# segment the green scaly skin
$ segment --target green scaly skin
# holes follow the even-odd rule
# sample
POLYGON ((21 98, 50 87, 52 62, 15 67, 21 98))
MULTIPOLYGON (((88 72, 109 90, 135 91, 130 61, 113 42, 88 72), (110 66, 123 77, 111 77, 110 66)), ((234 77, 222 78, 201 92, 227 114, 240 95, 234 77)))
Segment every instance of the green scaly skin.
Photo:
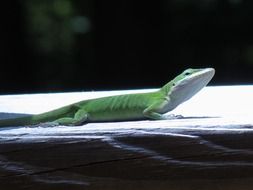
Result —
POLYGON ((148 93, 141 93, 112 96, 82 101, 51 111, 45 113, 18 118, 0 120, 0 127, 34 125, 45 123, 51 123, 59 125, 80 125, 85 123, 94 122, 119 121, 137 120, 148 119, 156 120, 169 119, 174 118, 169 115, 162 115, 172 110, 182 103, 186 101, 207 85, 214 75, 215 71, 213 68, 205 68, 203 69, 188 69, 176 77, 160 89, 156 91, 148 93))

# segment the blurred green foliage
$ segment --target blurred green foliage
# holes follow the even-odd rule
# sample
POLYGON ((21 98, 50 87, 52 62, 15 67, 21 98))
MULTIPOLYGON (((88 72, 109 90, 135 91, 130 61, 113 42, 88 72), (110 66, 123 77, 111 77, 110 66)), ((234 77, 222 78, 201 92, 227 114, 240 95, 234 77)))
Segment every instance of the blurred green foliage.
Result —
POLYGON ((26 0, 25 3, 26 7, 26 12, 27 32, 29 32, 29 38, 34 47, 37 51, 42 53, 45 52, 49 53, 52 52, 67 52, 73 48, 74 43, 75 39, 74 37, 74 33, 71 27, 71 19, 74 13, 73 6, 70 0, 26 0))
MULTIPOLYGON (((91 29, 91 24, 89 19, 85 13, 85 7, 83 10, 84 12, 78 12, 76 1, 68 0, 26 0, 24 4, 27 41, 31 49, 31 53, 33 56, 33 64, 36 65, 36 80, 38 84, 45 88, 53 91, 75 83, 72 81, 80 77, 75 77, 82 66, 82 64, 90 64, 85 61, 80 63, 80 59, 78 60, 79 53, 86 51, 85 53, 92 52, 90 31, 91 29)), ((80 3, 81 5, 85 5, 85 3, 80 3)))

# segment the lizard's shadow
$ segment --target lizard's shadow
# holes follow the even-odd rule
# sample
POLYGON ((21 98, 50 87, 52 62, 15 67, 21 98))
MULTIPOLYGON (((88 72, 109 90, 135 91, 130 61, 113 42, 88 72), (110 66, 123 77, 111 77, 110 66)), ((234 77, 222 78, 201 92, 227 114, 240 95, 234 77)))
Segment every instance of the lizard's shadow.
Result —
MULTIPOLYGON (((6 119, 17 118, 28 116, 32 116, 33 114, 16 113, 1 112, 0 113, 0 120, 6 119)), ((185 116, 187 117, 183 116, 176 119, 200 119, 215 118, 219 118, 221 117, 215 116, 185 116)))
POLYGON ((180 119, 202 119, 215 118, 221 118, 218 116, 185 116, 187 117, 182 116, 182 118, 177 118, 180 119))

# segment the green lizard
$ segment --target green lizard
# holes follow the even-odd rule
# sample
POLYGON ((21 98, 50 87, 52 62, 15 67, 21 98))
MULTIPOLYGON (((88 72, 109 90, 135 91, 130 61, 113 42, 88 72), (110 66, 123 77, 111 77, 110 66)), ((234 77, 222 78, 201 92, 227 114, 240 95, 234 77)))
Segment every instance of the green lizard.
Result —
POLYGON ((59 125, 80 125, 86 123, 92 122, 115 121, 122 121, 133 120, 148 119, 157 120, 174 118, 171 115, 162 115, 172 110, 182 103, 189 99, 204 87, 207 85, 214 75, 215 71, 213 68, 204 68, 202 69, 188 69, 169 82, 160 89, 153 92, 144 93, 128 94, 104 97, 95 99, 85 100, 62 107, 58 109, 40 114, 17 118, 0 120, 0 127, 11 126, 15 126, 34 125, 44 123, 51 123, 59 125))

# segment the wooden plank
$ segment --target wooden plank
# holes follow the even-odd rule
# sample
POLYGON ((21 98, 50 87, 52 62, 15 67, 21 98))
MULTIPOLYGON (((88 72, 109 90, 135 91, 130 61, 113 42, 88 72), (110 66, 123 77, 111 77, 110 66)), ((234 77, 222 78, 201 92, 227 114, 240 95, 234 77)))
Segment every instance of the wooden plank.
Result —
MULTIPOLYGON (((175 110, 174 114, 183 114, 185 118, 176 120, 162 121, 147 121, 104 123, 93 123, 78 127, 68 127, 64 126, 52 127, 43 126, 29 127, 11 127, 0 130, 0 189, 124 189, 155 189, 190 190, 194 189, 213 190, 227 189, 231 190, 238 189, 251 189, 253 184, 253 128, 252 105, 253 86, 233 86, 231 87, 212 87, 206 88, 198 95, 175 110)), ((96 93, 49 94, 31 95, 5 96, 0 97, 1 117, 14 117, 19 111, 23 114, 40 113, 81 99, 113 94, 123 92, 104 92, 96 93), (4 113, 8 110, 11 114, 4 113)))

